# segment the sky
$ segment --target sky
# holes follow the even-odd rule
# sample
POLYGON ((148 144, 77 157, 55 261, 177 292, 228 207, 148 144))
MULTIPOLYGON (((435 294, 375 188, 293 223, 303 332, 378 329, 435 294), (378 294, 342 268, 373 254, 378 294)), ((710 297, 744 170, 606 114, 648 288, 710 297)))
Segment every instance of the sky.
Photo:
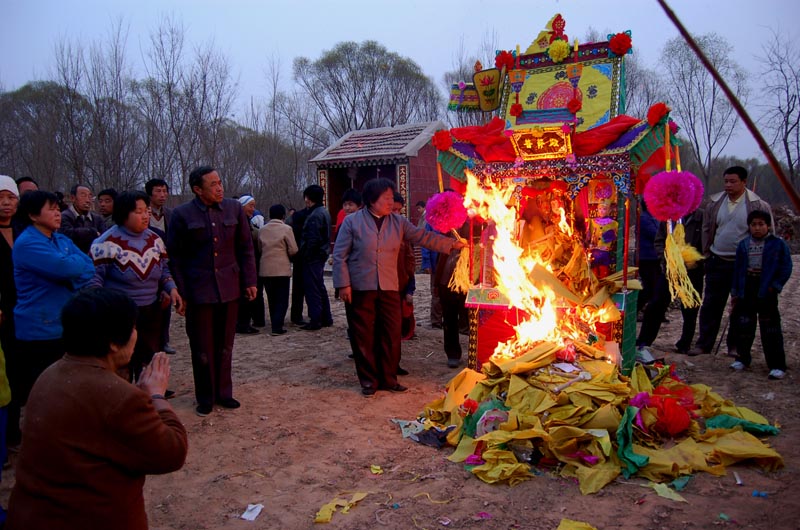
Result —
MULTIPOLYGON (((553 15, 560 12, 566 21, 565 33, 579 39, 592 27, 602 35, 631 29, 634 48, 646 67, 657 69, 660 52, 666 42, 679 34, 655 0, 529 0, 508 3, 497 0, 293 0, 0 0, 0 88, 11 91, 30 81, 50 78, 54 63, 54 45, 64 39, 81 41, 84 45, 107 39, 114 22, 121 18, 128 29, 127 52, 136 73, 141 73, 141 57, 149 42, 149 35, 165 16, 172 16, 185 25, 189 42, 199 46, 213 40, 215 46, 227 56, 237 74, 240 109, 253 97, 258 98, 265 94, 268 65, 273 58, 278 59, 285 82, 290 83, 292 59, 299 56, 315 59, 341 41, 377 40, 391 51, 413 60, 443 89, 443 73, 453 69, 459 48, 478 54, 482 42, 494 35, 500 49, 526 48, 553 15)), ((800 17, 800 2, 796 0, 669 0, 669 4, 692 34, 719 33, 732 45, 734 59, 756 78, 760 66, 756 58, 774 31, 800 39, 796 25, 800 17)), ((726 152, 745 158, 760 155, 755 142, 742 128, 726 152)))

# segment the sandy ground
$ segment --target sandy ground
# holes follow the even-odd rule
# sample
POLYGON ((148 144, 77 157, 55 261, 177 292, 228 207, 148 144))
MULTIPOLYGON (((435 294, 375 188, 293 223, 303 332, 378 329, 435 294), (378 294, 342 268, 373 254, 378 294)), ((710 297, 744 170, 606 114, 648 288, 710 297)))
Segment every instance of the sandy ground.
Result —
MULTIPOLYGON (((751 370, 733 374, 724 353, 692 358, 671 353, 682 319, 678 310, 672 310, 653 349, 672 361, 689 383, 705 383, 737 404, 753 408, 781 426, 783 432, 769 441, 785 458, 786 467, 777 473, 765 473, 755 466, 737 465, 724 477, 698 474, 682 493, 688 504, 660 498, 640 479, 618 480, 592 496, 582 496, 575 482, 545 473, 515 487, 485 484, 458 465, 445 460, 452 448, 439 450, 404 440, 391 418, 414 419, 425 404, 440 396, 447 381, 459 371, 446 368, 441 331, 429 329, 427 277, 419 275, 417 301, 418 339, 403 343, 403 365, 411 374, 400 380, 411 389, 405 395, 380 392, 374 400, 362 398, 348 350, 343 304, 332 300, 335 327, 309 333, 290 326, 288 334, 275 338, 266 333, 236 337, 234 361, 235 395, 244 405, 236 411, 217 409, 205 419, 195 415, 190 360, 183 318, 173 318, 172 342, 180 352, 172 358, 172 388, 178 393, 172 403, 189 432, 190 451, 184 468, 170 475, 149 477, 144 490, 151 529, 311 529, 317 509, 336 497, 364 491, 370 494, 346 514, 336 513, 329 527, 344 529, 386 528, 395 529, 477 528, 490 529, 556 529, 563 517, 583 521, 598 528, 663 529, 732 527, 770 529, 800 528, 799 470, 800 392, 797 388, 800 330, 797 296, 800 274, 796 272, 782 296, 785 338, 790 370, 783 381, 769 381, 758 339, 751 370), (253 523, 238 518, 249 504, 262 503, 265 508, 253 523), (745 486, 735 486, 733 469, 741 476, 745 486), (752 497, 753 490, 768 491, 768 497, 752 497), (380 466, 384 474, 372 474, 370 465, 380 466)), ((4 472, 0 500, 6 506, 14 477, 13 468, 4 472)))

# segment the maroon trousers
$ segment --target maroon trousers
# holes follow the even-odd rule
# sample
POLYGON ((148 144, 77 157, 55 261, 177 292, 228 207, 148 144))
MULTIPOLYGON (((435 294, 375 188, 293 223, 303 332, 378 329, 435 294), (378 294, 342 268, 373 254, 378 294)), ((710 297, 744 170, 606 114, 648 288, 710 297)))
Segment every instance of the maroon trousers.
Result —
POLYGON ((352 302, 349 309, 351 344, 353 351, 357 374, 362 387, 378 389, 395 387, 398 383, 397 374, 401 351, 401 314, 399 291, 386 291, 376 290, 364 291, 352 290, 352 302))
POLYGON ((212 406, 215 401, 232 398, 232 354, 239 302, 236 300, 228 303, 202 304, 187 304, 186 315, 186 328, 190 343, 196 398, 198 405, 212 406))

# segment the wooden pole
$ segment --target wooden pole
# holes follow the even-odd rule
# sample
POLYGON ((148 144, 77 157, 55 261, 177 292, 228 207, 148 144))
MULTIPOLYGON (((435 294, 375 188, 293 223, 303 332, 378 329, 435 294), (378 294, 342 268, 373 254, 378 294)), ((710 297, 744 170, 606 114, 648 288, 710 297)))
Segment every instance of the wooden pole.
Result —
POLYGON ((757 142, 762 152, 766 157, 770 165, 791 201, 796 211, 800 212, 800 196, 786 176, 779 162, 758 129, 728 85, 717 71, 675 14, 667 4, 665 0, 657 0, 670 20, 674 23, 680 33, 728 98, 731 104, 757 142))

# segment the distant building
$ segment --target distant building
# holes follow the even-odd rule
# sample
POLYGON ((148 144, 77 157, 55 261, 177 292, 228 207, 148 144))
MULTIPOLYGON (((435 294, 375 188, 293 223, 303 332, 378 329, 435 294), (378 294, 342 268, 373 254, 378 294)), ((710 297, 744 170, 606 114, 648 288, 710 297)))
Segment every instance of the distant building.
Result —
POLYGON ((415 225, 419 218, 414 205, 418 200, 427 201, 431 195, 439 192, 439 187, 436 166, 437 151, 430 143, 435 132, 448 127, 440 121, 429 122, 349 132, 310 161, 315 164, 318 182, 326 190, 326 205, 334 219, 342 206, 341 199, 343 192, 351 187, 361 191, 365 182, 371 179, 382 177, 393 181, 406 200, 404 213, 415 225))

